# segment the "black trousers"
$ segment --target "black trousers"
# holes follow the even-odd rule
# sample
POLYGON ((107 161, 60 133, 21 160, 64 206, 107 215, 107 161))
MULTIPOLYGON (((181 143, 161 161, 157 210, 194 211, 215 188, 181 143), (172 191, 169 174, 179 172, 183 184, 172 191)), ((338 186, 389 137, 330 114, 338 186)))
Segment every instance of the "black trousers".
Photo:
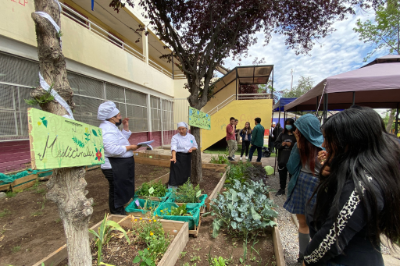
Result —
POLYGON ((242 141, 241 158, 243 155, 245 151, 245 155, 248 156, 250 141, 242 141))
MULTIPOLYGON (((288 171, 286 167, 281 168, 279 167, 278 169, 280 181, 280 189, 285 190, 286 186, 287 180, 288 171)), ((289 173, 289 181, 291 177, 291 176, 289 173)))
POLYGON ((110 212, 111 214, 115 214, 126 215, 125 210, 123 206, 119 207, 120 208, 115 208, 114 201, 114 188, 115 190, 114 183, 113 173, 112 169, 102 169, 102 171, 109 183, 109 206, 110 212))

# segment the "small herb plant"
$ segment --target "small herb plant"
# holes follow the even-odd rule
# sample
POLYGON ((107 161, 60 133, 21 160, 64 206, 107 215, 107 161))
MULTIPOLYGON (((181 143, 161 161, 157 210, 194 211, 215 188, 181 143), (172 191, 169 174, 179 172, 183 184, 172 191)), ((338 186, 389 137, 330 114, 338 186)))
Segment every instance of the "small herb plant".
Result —
POLYGON ((100 265, 102 261, 102 249, 103 245, 107 244, 111 238, 112 234, 111 236, 112 231, 121 231, 130 245, 130 241, 127 235, 125 230, 117 223, 108 219, 108 214, 106 214, 97 232, 89 228, 89 232, 93 234, 96 240, 97 250, 98 248, 98 254, 97 265, 100 265))
POLYGON ((211 157, 210 163, 217 164, 228 164, 229 162, 227 156, 228 155, 224 155, 218 154, 216 157, 214 156, 211 157))
POLYGON ((137 218, 131 217, 133 223, 132 228, 132 234, 138 236, 138 241, 146 244, 147 248, 142 251, 139 251, 139 255, 134 258, 133 263, 140 263, 139 266, 155 266, 157 261, 161 259, 163 255, 166 251, 170 243, 169 237, 165 233, 161 223, 156 217, 146 220, 142 218, 137 218))
POLYGON ((193 185, 190 181, 190 178, 188 181, 181 186, 174 192, 175 194, 175 202, 180 203, 199 203, 199 198, 201 195, 201 190, 199 185, 198 184, 195 188, 193 185))
POLYGON ((149 197, 147 196, 160 197, 164 197, 166 194, 168 190, 166 186, 161 183, 161 181, 157 182, 151 183, 153 182, 143 183, 142 185, 137 192, 137 195, 140 196, 149 197))

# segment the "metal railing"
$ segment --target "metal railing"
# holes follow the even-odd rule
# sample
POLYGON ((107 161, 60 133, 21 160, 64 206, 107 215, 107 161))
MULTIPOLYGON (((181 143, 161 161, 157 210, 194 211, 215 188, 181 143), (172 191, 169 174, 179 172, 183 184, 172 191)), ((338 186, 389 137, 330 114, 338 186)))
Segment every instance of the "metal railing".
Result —
POLYGON ((238 100, 243 100, 260 99, 271 99, 271 94, 267 93, 253 93, 249 94, 238 94, 238 100))
POLYGON ((166 70, 155 62, 153 60, 149 59, 149 65, 162 73, 171 78, 172 78, 172 73, 170 73, 170 72, 166 70))
MULTIPOLYGON (((69 18, 73 20, 82 26, 97 34, 99 36, 109 41, 120 48, 144 62, 145 62, 145 56, 132 47, 125 43, 121 40, 114 36, 110 33, 77 12, 64 4, 60 3, 63 9, 62 14, 69 18), (68 12, 64 11, 67 10, 68 12)), ((149 65, 172 79, 172 74, 168 71, 159 65, 155 62, 149 59, 149 65)))
POLYGON ((230 96, 215 107, 208 112, 206 112, 210 115, 212 115, 216 113, 221 109, 233 101, 236 100, 236 94, 234 94, 230 96))
POLYGON ((269 99, 271 98, 271 94, 265 93, 255 93, 253 94, 237 94, 239 95, 234 94, 230 96, 215 107, 209 111, 207 113, 210 115, 212 115, 218 112, 218 111, 226 106, 237 98, 237 100, 243 100, 262 99, 269 99))

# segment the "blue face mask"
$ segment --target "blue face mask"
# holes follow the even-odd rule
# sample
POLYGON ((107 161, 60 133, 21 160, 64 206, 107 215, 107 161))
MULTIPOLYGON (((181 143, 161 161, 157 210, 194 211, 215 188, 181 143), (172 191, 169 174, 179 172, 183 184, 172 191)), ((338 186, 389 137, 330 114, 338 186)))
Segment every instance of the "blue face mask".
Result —
POLYGON ((285 125, 285 128, 290 131, 290 129, 291 131, 293 127, 291 126, 293 125, 285 125))

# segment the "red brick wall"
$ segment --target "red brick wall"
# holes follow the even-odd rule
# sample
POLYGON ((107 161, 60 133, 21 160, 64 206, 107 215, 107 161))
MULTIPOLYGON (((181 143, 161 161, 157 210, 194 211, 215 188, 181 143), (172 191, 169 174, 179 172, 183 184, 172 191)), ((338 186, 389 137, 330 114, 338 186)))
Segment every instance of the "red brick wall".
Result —
POLYGON ((25 164, 30 163, 30 150, 29 141, 12 141, 8 142, 0 142, 0 172, 3 173, 19 170, 25 168, 25 164))

